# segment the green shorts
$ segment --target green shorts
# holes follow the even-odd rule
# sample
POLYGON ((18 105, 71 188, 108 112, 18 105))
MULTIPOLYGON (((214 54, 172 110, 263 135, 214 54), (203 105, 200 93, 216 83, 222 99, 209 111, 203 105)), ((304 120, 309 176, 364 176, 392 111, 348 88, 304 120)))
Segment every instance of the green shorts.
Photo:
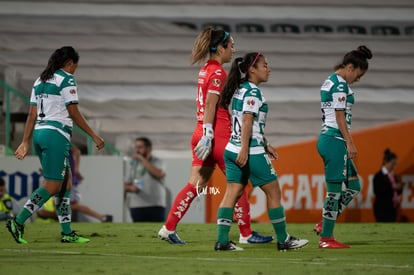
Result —
POLYGON ((57 130, 49 129, 39 129, 34 131, 33 138, 34 147, 37 155, 38 155, 40 160, 43 172, 43 177, 48 180, 63 182, 66 174, 70 168, 69 159, 69 153, 71 145, 69 141, 61 134, 57 130))
POLYGON ((237 154, 226 150, 224 154, 224 157, 226 169, 226 176, 227 182, 234 183, 240 183, 246 186, 250 178, 253 187, 258 187, 269 183, 277 180, 277 175, 271 161, 266 153, 254 155, 249 155, 249 159, 247 164, 241 169, 236 163, 237 154))
POLYGON ((318 137, 317 148, 319 153, 322 158, 324 163, 325 175, 325 181, 333 183, 335 182, 339 183, 346 182, 348 178, 355 177, 358 173, 356 168, 352 160, 348 158, 347 150, 345 141, 336 137, 322 134, 318 137))

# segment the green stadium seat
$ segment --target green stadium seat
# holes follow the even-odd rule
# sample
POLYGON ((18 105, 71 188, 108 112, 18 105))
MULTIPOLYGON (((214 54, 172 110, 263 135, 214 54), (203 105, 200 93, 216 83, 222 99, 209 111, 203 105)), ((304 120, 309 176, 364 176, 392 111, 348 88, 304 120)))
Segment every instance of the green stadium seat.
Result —
POLYGON ((337 31, 340 33, 357 34, 367 34, 365 27, 356 25, 342 25, 337 27, 337 31))
POLYGON ((264 33, 265 31, 265 29, 263 25, 254 23, 239 23, 241 24, 236 24, 236 32, 247 33, 264 33))
POLYGON ((329 26, 325 25, 319 25, 311 24, 309 25, 305 25, 304 30, 305 32, 312 33, 331 33, 333 32, 333 28, 329 26))
POLYGON ((216 22, 208 22, 203 24, 203 28, 209 27, 213 27, 215 29, 221 29, 227 32, 231 32, 231 28, 230 25, 224 23, 216 22))
POLYGON ((292 24, 287 24, 279 23, 277 24, 272 24, 270 28, 271 30, 271 32, 280 33, 300 33, 300 29, 299 26, 292 24))
POLYGON ((400 31, 399 31, 398 27, 394 26, 390 26, 382 25, 380 26, 373 26, 371 30, 373 35, 382 35, 386 36, 391 35, 400 35, 400 31))
POLYGON ((174 25, 192 30, 197 30, 197 28, 196 24, 188 22, 185 22, 179 21, 177 22, 173 22, 174 25))
POLYGON ((405 34, 408 35, 414 35, 414 26, 406 26, 405 29, 405 34))

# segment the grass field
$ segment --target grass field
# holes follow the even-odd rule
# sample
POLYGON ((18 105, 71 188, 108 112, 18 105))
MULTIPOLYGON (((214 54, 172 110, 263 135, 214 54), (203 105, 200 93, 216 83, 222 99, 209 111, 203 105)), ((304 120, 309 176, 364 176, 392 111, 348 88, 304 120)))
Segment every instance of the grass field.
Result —
MULTIPOLYGON (((73 228, 82 235, 91 239, 89 244, 60 244, 60 228, 58 224, 28 224, 25 229, 25 239, 30 243, 26 245, 16 244, 5 227, 0 228, 0 274, 166 274, 320 274, 414 274, 414 224, 359 224, 341 223, 336 225, 335 234, 337 239, 351 245, 351 249, 331 250, 318 249, 318 239, 312 232, 313 224, 287 224, 290 234, 311 240, 309 245, 300 250, 284 252, 277 251, 275 244, 253 245, 241 245, 246 250, 236 252, 225 251, 217 252, 213 250, 216 234, 215 224, 181 224, 178 228, 179 236, 188 243, 185 245, 172 245, 160 240, 156 236, 161 224, 147 223, 134 224, 110 223, 73 223, 73 228)), ((270 224, 253 224, 253 229, 266 234, 274 234, 270 224)), ((231 230, 231 239, 238 241, 238 226, 234 224, 231 230)))

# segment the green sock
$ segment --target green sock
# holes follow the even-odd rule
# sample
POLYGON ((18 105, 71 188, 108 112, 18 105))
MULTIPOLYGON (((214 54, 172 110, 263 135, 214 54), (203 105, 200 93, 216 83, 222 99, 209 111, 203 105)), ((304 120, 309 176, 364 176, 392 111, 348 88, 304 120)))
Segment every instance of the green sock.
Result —
POLYGON ((217 241, 222 244, 227 244, 229 241, 229 233, 233 217, 233 208, 220 208, 218 209, 217 218, 217 241))
POLYGON ((355 196, 357 196, 360 191, 361 188, 359 179, 352 179, 354 180, 350 180, 347 184, 346 189, 341 192, 341 196, 339 201, 338 210, 338 216, 343 212, 348 204, 352 201, 355 196))
POLYGON ((45 188, 41 187, 37 189, 32 193, 30 198, 16 217, 16 222, 21 225, 23 225, 27 219, 31 217, 33 213, 35 213, 51 196, 49 192, 45 189, 45 188))
POLYGON ((270 220, 272 224, 277 237, 277 239, 279 243, 283 243, 286 241, 288 234, 286 230, 286 220, 284 210, 284 209, 281 205, 281 207, 270 209, 268 209, 268 215, 270 220))
POLYGON ((57 212, 59 221, 60 222, 63 234, 68 234, 72 233, 71 224, 71 218, 70 197, 70 191, 72 190, 68 189, 70 190, 66 190, 64 195, 60 202, 59 199, 59 195, 55 195, 55 204, 57 208, 57 212))
POLYGON ((334 228, 338 214, 338 208, 339 200, 341 195, 342 183, 331 183, 327 182, 327 193, 324 204, 322 218, 323 216, 323 224, 322 228, 321 237, 332 237, 334 228))

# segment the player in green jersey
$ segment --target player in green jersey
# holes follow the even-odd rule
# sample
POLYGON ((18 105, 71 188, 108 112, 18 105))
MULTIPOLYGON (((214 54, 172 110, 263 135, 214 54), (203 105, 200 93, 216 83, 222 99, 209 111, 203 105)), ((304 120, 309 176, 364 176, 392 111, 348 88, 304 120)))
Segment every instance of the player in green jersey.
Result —
POLYGON ((346 53, 341 64, 337 65, 334 72, 327 78, 321 87, 321 105, 323 125, 317 144, 318 151, 323 160, 325 169, 325 178, 327 193, 323 208, 322 221, 315 225, 314 231, 322 236, 319 243, 319 248, 349 248, 349 245, 343 244, 335 240, 333 233, 334 228, 337 217, 360 191, 360 184, 356 168, 352 160, 357 156, 357 151, 352 139, 350 132, 351 120, 352 116, 351 109, 355 101, 354 94, 349 85, 358 81, 366 72, 368 68, 368 59, 372 59, 372 52, 365 46, 359 46, 357 49, 346 53), (341 189, 344 183, 346 189, 341 189))
POLYGON ((55 196, 58 217, 62 230, 61 242, 68 243, 81 243, 90 241, 79 236, 71 228, 70 192, 72 181, 69 162, 69 152, 71 145, 70 139, 74 122, 92 138, 98 150, 104 147, 104 140, 92 130, 78 108, 78 99, 76 82, 73 75, 77 68, 79 59, 79 55, 73 47, 66 46, 56 50, 51 56, 46 67, 34 84, 31 96, 29 112, 25 127, 23 140, 15 152, 15 157, 21 160, 28 154, 30 140, 33 134, 33 143, 36 153, 39 157, 43 172, 44 184, 33 192, 24 207, 14 219, 8 220, 7 227, 17 243, 28 243, 23 238, 25 221, 33 215, 51 196, 55 196))
POLYGON ((264 131, 268 106, 263 94, 258 87, 259 83, 267 82, 271 70, 266 59, 262 54, 255 52, 246 54, 243 58, 237 58, 233 63, 223 90, 219 106, 230 110, 232 122, 232 133, 224 154, 227 184, 226 191, 217 213, 217 226, 218 232, 215 250, 244 250, 229 240, 229 232, 233 217, 233 209, 238 199, 242 194, 250 178, 253 187, 259 187, 265 192, 267 200, 268 214, 277 237, 277 248, 281 251, 300 248, 307 244, 308 240, 301 240, 289 235, 286 230, 286 222, 284 210, 281 204, 281 192, 276 173, 270 159, 277 159, 277 154, 275 150, 266 140, 264 136, 264 131))

